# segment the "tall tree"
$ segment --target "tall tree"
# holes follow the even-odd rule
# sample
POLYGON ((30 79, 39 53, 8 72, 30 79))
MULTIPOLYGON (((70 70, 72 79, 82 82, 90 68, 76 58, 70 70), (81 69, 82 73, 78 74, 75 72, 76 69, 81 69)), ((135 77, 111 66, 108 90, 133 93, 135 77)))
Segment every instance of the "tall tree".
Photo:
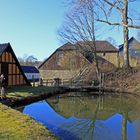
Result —
POLYGON ((95 63, 97 76, 99 80, 99 70, 97 58, 96 49, 96 45, 95 40, 96 42, 95 33, 95 2, 94 4, 92 0, 87 0, 83 2, 78 0, 76 1, 72 1, 73 8, 72 8, 66 16, 66 20, 64 24, 60 30, 59 31, 59 35, 65 40, 73 43, 77 45, 79 49, 80 48, 81 48, 80 51, 86 51, 87 47, 93 54, 93 58, 95 63), (86 47, 84 48, 82 43, 80 42, 86 42, 86 47))
POLYGON ((128 9, 129 2, 133 2, 137 0, 98 0, 100 1, 100 5, 99 5, 101 10, 104 15, 104 17, 103 18, 99 17, 98 16, 97 21, 101 22, 106 23, 109 25, 118 26, 122 26, 123 28, 124 47, 124 66, 125 68, 129 68, 130 67, 129 58, 128 44, 129 34, 129 28, 131 28, 140 29, 140 26, 136 25, 133 24, 133 19, 129 17, 129 7, 128 9), (119 12, 121 18, 121 22, 110 22, 112 21, 108 19, 109 15, 113 16, 114 15, 110 14, 114 9, 119 12), (106 4, 109 7, 107 11, 106 12, 105 6, 106 8, 106 4), (131 20, 131 24, 130 22, 131 20))
MULTIPOLYGON (((129 36, 129 28, 131 28, 140 29, 140 26, 136 25, 133 24, 134 19, 133 18, 129 16, 132 11, 129 11, 129 3, 131 3, 139 0, 92 0, 95 4, 96 2, 96 6, 99 8, 97 12, 96 10, 96 14, 98 18, 96 20, 100 22, 105 23, 109 25, 116 26, 122 26, 123 28, 124 47, 124 67, 126 68, 130 67, 129 60, 128 42, 129 36), (117 15, 115 14, 111 14, 114 10, 114 8, 116 12, 120 14, 120 16, 118 16, 118 18, 121 17, 120 20, 120 22, 112 22, 112 19, 109 19, 109 17, 113 17, 117 15), (99 16, 100 15, 102 16, 99 16)), ((78 0, 83 3, 87 3, 89 1, 87 0, 78 0)))

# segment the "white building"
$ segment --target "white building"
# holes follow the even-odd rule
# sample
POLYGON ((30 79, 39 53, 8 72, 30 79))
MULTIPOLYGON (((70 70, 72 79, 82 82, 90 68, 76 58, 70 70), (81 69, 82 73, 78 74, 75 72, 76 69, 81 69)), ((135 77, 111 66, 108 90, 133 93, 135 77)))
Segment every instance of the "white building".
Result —
POLYGON ((21 66, 24 73, 29 81, 37 81, 35 82, 39 81, 40 77, 39 70, 34 66, 21 66))

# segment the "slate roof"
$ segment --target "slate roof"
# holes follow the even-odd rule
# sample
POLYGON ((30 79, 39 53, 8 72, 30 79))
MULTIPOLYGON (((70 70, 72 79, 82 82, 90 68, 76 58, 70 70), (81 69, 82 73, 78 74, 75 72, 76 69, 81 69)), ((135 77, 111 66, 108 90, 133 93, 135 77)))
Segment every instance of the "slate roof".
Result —
POLYGON ((39 70, 34 66, 21 66, 22 69, 24 73, 39 73, 39 70))
MULTIPOLYGON (((123 51, 124 44, 120 44, 122 45, 119 45, 119 51, 123 51)), ((132 42, 132 41, 136 39, 133 37, 132 37, 128 40, 128 44, 132 42)), ((128 47, 130 47, 129 44, 128 47)))
MULTIPOLYGON (((129 54, 131 57, 136 57, 140 58, 140 42, 138 41, 133 37, 132 37, 128 40, 129 54), (133 41, 134 41, 133 44, 129 44, 133 41)), ((122 54, 124 46, 122 43, 119 47, 119 50, 122 54)))
POLYGON ((0 44, 0 55, 8 48, 9 44, 10 43, 3 43, 5 44, 0 44))

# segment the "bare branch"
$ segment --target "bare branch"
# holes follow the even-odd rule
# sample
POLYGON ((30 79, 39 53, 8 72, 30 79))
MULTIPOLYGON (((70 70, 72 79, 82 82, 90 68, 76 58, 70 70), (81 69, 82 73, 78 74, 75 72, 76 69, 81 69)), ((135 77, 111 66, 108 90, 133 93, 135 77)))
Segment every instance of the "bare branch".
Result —
POLYGON ((118 23, 112 23, 108 21, 99 19, 96 19, 96 21, 97 21, 108 24, 109 25, 118 26, 122 26, 122 24, 118 23))
POLYGON ((105 2, 109 5, 111 6, 111 10, 113 6, 114 7, 119 11, 122 13, 122 9, 116 5, 116 2, 112 3, 107 0, 102 0, 105 2))

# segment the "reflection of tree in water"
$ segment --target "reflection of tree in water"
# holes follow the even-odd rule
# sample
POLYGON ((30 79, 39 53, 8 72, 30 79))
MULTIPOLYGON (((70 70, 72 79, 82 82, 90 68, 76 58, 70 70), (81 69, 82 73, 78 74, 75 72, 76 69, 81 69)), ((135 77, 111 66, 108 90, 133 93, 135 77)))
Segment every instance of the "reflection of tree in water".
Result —
MULTIPOLYGON (((100 96, 99 98, 93 98, 93 100, 89 100, 93 97, 86 98, 82 98, 82 97, 59 99, 61 100, 57 102, 57 111, 58 109, 60 113, 61 111, 63 115, 68 117, 70 116, 74 116, 76 117, 71 117, 67 123, 61 124, 61 127, 73 133, 79 137, 81 139, 86 139, 90 140, 95 139, 99 136, 97 135, 102 135, 100 132, 101 129, 104 129, 108 134, 105 135, 112 135, 108 133, 109 127, 101 122, 96 123, 97 120, 103 120, 109 118, 113 115, 118 113, 122 115, 122 132, 121 137, 122 135, 122 140, 127 140, 127 122, 131 120, 129 117, 132 113, 135 109, 136 112, 138 108, 136 98, 130 98, 123 96, 113 98, 111 97, 104 97, 100 96), (76 119, 78 118, 84 118, 82 119, 76 119), (129 112, 131 112, 131 113, 129 116, 129 112), (68 112, 68 114, 66 113, 64 112, 68 112), (87 116, 89 115, 90 117, 87 116)), ((115 138, 116 137, 112 138, 115 139, 115 138)), ((51 105, 54 106, 56 105, 51 105)))
MULTIPOLYGON (((86 139, 91 140, 93 139, 94 129, 96 126, 95 127, 95 122, 97 118, 97 115, 98 111, 102 109, 103 107, 103 98, 102 96, 98 98, 95 109, 94 114, 93 113, 92 119, 78 119, 74 117, 71 117, 69 122, 67 123, 61 124, 61 126, 59 127, 61 127, 66 130, 68 130, 64 132, 68 133, 66 132, 72 132, 80 139, 86 139)), ((83 99, 83 98, 78 97, 76 100, 71 99, 75 102, 78 103, 82 106, 80 110, 79 109, 79 113, 81 113, 87 110, 89 110, 88 106, 88 102, 85 102, 83 99)), ((100 127, 103 127, 102 123, 101 125, 100 123, 100 127)), ((97 127, 99 127, 98 125, 97 127)), ((67 135, 66 133, 65 135, 67 135)))
MULTIPOLYGON (((98 136, 101 135, 100 131, 101 129, 105 129, 105 130, 107 134, 105 135, 108 135, 109 129, 108 131, 108 126, 107 126, 101 122, 96 123, 96 121, 98 118, 98 113, 103 110, 104 107, 103 102, 103 98, 104 100, 103 96, 100 96, 97 100, 97 101, 94 113, 91 119, 77 119, 73 117, 74 118, 70 118, 73 120, 67 123, 62 124, 61 127, 62 127, 67 130, 67 132, 69 131, 74 133, 79 139, 84 140, 89 140, 98 139, 98 136), (96 136, 95 134, 94 130, 95 132, 96 130, 96 136)), ((77 99, 83 104, 82 100, 79 98, 77 99)), ((85 103, 84 104, 85 106, 89 106, 85 103)))
POLYGON ((61 125, 61 127, 62 127, 67 130, 74 133, 75 134, 81 139, 89 139, 87 140, 93 139, 93 135, 95 126, 96 116, 98 111, 98 107, 100 106, 97 105, 95 114, 92 120, 90 119, 82 119, 70 118, 74 120, 74 121, 67 123, 61 125))

